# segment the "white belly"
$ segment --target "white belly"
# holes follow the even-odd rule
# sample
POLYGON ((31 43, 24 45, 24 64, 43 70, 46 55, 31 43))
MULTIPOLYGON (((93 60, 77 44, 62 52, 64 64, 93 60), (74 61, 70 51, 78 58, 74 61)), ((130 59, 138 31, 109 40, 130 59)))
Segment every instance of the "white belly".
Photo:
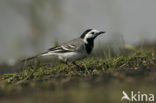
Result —
POLYGON ((86 53, 80 54, 82 53, 75 52, 72 52, 68 53, 58 54, 59 59, 60 59, 66 62, 67 61, 73 61, 85 58, 87 55, 86 53))

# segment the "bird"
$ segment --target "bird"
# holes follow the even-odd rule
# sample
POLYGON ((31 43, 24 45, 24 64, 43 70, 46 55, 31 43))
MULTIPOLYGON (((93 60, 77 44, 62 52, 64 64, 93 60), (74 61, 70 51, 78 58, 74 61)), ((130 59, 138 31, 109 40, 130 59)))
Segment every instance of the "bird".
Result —
POLYGON ((94 47, 94 39, 100 35, 105 33, 105 31, 99 31, 95 29, 88 29, 84 31, 80 36, 80 37, 77 38, 65 43, 63 43, 59 45, 49 49, 46 51, 35 56, 28 58, 22 61, 25 61, 40 57, 52 56, 56 56, 57 58, 65 63, 70 62, 75 63, 75 61, 82 59, 88 56, 92 51, 94 47))

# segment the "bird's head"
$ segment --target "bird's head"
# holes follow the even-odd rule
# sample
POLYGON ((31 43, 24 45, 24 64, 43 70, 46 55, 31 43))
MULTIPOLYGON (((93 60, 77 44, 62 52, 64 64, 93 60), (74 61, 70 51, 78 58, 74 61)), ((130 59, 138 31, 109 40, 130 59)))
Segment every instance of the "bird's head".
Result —
POLYGON ((93 41, 95 38, 101 34, 106 33, 104 31, 100 31, 93 29, 89 29, 84 32, 83 33, 80 37, 82 39, 87 43, 88 43, 88 39, 89 40, 93 41))

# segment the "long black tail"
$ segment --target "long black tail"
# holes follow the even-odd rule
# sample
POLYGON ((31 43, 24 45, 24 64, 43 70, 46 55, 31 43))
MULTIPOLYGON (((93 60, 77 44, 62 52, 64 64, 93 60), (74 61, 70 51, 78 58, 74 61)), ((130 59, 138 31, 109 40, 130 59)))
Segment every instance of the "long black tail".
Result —
POLYGON ((39 57, 37 54, 36 56, 30 57, 22 60, 21 62, 25 62, 39 57))
POLYGON ((27 58, 22 60, 21 62, 25 62, 31 60, 42 56, 42 55, 47 53, 48 52, 45 52, 41 53, 32 57, 27 58))

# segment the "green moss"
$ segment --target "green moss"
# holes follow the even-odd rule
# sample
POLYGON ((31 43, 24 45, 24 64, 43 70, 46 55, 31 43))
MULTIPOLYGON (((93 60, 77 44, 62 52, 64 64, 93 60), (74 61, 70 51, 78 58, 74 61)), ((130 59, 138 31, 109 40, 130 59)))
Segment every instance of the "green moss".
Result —
MULTIPOLYGON (((113 85, 119 86, 119 88, 129 88, 130 83, 131 84, 135 84, 132 86, 137 88, 139 83, 145 85, 145 84, 149 84, 152 90, 154 89, 155 82, 153 78, 156 78, 154 74, 156 74, 156 54, 152 50, 148 50, 138 49, 140 50, 135 50, 127 54, 125 53, 119 56, 110 56, 106 58, 102 56, 98 57, 90 57, 76 62, 79 67, 76 66, 71 64, 67 65, 62 63, 58 63, 54 65, 52 64, 51 66, 39 63, 36 62, 32 63, 33 61, 30 63, 25 64, 23 68, 24 68, 21 72, 12 74, 5 74, 0 76, 0 91, 2 91, 0 95, 4 96, 10 94, 10 92, 13 96, 15 90, 20 92, 18 93, 27 92, 24 90, 31 90, 35 91, 37 87, 38 88, 40 92, 46 91, 46 90, 50 91, 54 91, 53 100, 54 98, 55 100, 54 95, 59 95, 57 94, 62 92, 63 97, 64 96, 68 94, 65 93, 71 93, 72 95, 71 96, 76 99, 74 96, 75 95, 76 97, 76 93, 78 93, 80 100, 89 101, 87 98, 96 97, 98 98, 96 95, 90 95, 91 91, 92 92, 96 93, 97 90, 100 94, 99 99, 104 101, 111 100, 106 98, 108 96, 104 93, 103 93, 99 91, 105 91, 108 85, 109 85, 109 89, 108 90, 112 96, 111 88, 117 88, 113 85), (105 99, 104 100, 102 96, 100 96, 101 95, 105 95, 105 99), (82 98, 86 96, 86 98, 87 99, 82 98), (81 97, 82 93, 84 95, 81 97), (94 90, 95 89, 95 91, 92 91, 92 89, 94 90)), ((44 92, 43 95, 48 95, 49 92, 44 92)), ((70 100, 72 99, 68 97, 69 101, 70 100)), ((109 95, 108 98, 110 98, 109 95)), ((119 92, 121 91, 116 91, 119 92)))
POLYGON ((100 57, 93 57, 89 58, 79 61, 76 62, 80 67, 73 65, 72 64, 68 65, 61 63, 53 67, 48 67, 45 65, 36 65, 35 63, 35 66, 27 66, 25 65, 24 69, 21 73, 11 74, 5 74, 0 77, 4 79, 2 80, 5 80, 9 82, 13 81, 18 82, 16 81, 21 80, 31 75, 32 76, 28 79, 39 80, 44 80, 45 78, 47 79, 52 77, 56 79, 60 78, 69 77, 69 78, 75 75, 78 75, 83 77, 85 74, 85 76, 90 75, 93 71, 94 70, 98 71, 99 73, 108 72, 113 72, 114 70, 131 69, 136 69, 142 67, 147 67, 152 65, 151 63, 155 61, 156 59, 156 55, 150 50, 138 50, 134 52, 125 56, 114 57, 106 58, 107 59, 100 57), (33 73, 33 74, 30 73, 34 72, 33 73))

